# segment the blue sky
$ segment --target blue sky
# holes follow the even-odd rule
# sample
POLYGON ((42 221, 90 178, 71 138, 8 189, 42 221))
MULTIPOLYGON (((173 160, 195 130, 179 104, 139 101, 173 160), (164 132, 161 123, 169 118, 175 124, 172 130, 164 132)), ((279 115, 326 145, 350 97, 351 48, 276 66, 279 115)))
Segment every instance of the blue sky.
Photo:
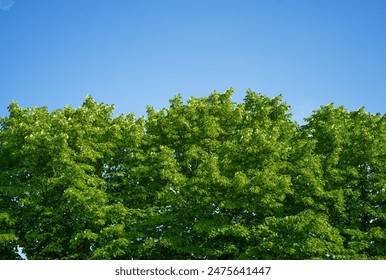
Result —
POLYGON ((386 1, 366 0, 256 0, 252 1, 244 0, 157 0, 0 0, 0 116, 7 116, 7 106, 14 99, 23 107, 48 106, 51 110, 68 106, 79 107, 88 93, 98 101, 116 105, 115 114, 134 112, 137 117, 146 114, 146 104, 159 109, 168 106, 168 100, 180 92, 185 100, 190 96, 198 97, 208 95, 214 90, 222 92, 231 87, 235 89, 234 101, 241 102, 248 88, 271 97, 282 94, 284 100, 291 106, 295 121, 300 121, 322 105, 332 102, 339 106, 343 105, 351 111, 363 106, 372 113, 386 113, 386 1))

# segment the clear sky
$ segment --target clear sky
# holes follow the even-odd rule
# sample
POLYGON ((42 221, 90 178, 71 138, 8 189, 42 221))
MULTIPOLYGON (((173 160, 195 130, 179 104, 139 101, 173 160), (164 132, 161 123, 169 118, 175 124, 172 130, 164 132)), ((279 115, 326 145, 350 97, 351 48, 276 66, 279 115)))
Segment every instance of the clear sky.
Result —
POLYGON ((231 87, 235 89, 234 101, 241 102, 248 88, 272 97, 282 93, 284 100, 291 106, 295 121, 300 121, 322 105, 333 102, 338 106, 343 105, 351 111, 363 106, 372 113, 386 113, 386 1, 365 0, 191 0, 0 0, 0 116, 8 116, 7 107, 13 99, 24 107, 48 106, 50 110, 68 106, 79 107, 88 93, 98 101, 116 105, 115 114, 134 112, 137 117, 146 114, 146 104, 159 109, 168 106, 168 100, 180 92, 185 100, 190 96, 198 97, 208 95, 214 90, 222 92, 231 87))

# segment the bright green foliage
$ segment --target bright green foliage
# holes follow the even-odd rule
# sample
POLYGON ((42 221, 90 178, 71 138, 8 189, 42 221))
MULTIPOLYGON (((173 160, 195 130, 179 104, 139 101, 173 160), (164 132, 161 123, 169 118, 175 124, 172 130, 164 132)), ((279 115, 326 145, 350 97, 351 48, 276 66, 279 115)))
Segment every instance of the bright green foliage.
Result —
POLYGON ((311 115, 302 126, 291 120, 290 109, 279 96, 272 99, 248 90, 243 103, 238 104, 232 101, 233 89, 222 93, 214 92, 207 97, 191 98, 185 104, 179 94, 170 101, 170 107, 159 111, 148 106, 148 117, 136 119, 133 114, 113 117, 113 106, 97 103, 88 96, 82 106, 76 109, 69 107, 51 112, 45 108, 25 109, 13 102, 9 107, 9 117, 0 119, 0 259, 21 258, 16 252, 22 248, 28 259, 386 259, 386 243, 386 116, 368 114, 362 109, 352 112, 330 105, 322 107, 311 115))
POLYGON ((296 129, 296 125, 289 120, 288 107, 280 102, 280 96, 272 100, 266 97, 248 91, 244 104, 235 104, 231 101, 232 91, 228 91, 223 94, 215 92, 208 97, 188 99, 187 105, 183 105, 179 96, 172 100, 170 108, 156 113, 149 107, 149 116, 146 128, 153 146, 165 146, 173 151, 173 169, 177 171, 175 183, 171 182, 163 184, 162 197, 164 210, 160 213, 162 223, 157 222, 153 227, 159 229, 147 248, 152 251, 163 252, 173 258, 197 258, 201 259, 238 258, 251 244, 251 229, 266 216, 282 215, 285 210, 283 202, 287 194, 291 193, 290 182, 286 169, 290 148, 290 141, 296 129))
MULTIPOLYGON (((111 159, 119 158, 122 151, 120 140, 125 129, 138 133, 135 126, 142 126, 131 117, 112 118, 112 107, 96 103, 88 96, 83 105, 77 109, 67 108, 49 113, 46 108, 28 109, 19 108, 14 102, 9 106, 10 117, 2 119, 1 142, 1 193, 6 194, 1 210, 12 217, 12 232, 16 232, 18 244, 22 248, 29 259, 85 259, 92 258, 96 247, 111 246, 111 240, 107 232, 123 236, 124 229, 119 224, 130 221, 130 215, 137 215, 131 212, 114 198, 114 184, 110 169, 116 168, 110 164, 111 159)), ((140 136, 133 135, 133 139, 124 141, 139 142, 140 136)), ((97 256, 111 258, 110 254, 97 256)), ((118 252, 114 251, 112 256, 118 252)))
POLYGON ((330 224, 339 231, 344 240, 344 248, 348 251, 340 258, 385 258, 386 246, 386 207, 386 120, 385 116, 368 114, 362 108, 357 111, 349 112, 342 107, 336 108, 332 104, 319 109, 308 119, 308 123, 304 128, 305 133, 315 142, 314 152, 320 161, 324 186, 324 191, 320 197, 320 202, 325 208, 324 212, 330 217, 330 224))

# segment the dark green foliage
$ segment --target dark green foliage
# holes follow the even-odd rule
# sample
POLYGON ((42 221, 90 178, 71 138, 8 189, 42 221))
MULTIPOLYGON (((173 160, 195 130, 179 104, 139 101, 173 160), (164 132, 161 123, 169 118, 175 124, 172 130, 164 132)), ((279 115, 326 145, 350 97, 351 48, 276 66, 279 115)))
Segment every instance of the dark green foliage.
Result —
POLYGON ((316 110, 301 127, 291 119, 290 109, 279 96, 272 99, 248 90, 243 103, 237 104, 232 101, 233 90, 222 93, 214 92, 209 97, 191 98, 185 104, 179 94, 170 101, 170 107, 159 111, 148 106, 148 117, 136 119, 133 114, 112 117, 113 107, 98 103, 88 96, 82 106, 76 109, 69 107, 51 112, 44 108, 21 108, 14 102, 9 107, 9 117, 0 118, 0 259, 18 259, 21 248, 28 259, 386 259, 386 116, 368 114, 362 109, 352 112, 329 105, 316 110))

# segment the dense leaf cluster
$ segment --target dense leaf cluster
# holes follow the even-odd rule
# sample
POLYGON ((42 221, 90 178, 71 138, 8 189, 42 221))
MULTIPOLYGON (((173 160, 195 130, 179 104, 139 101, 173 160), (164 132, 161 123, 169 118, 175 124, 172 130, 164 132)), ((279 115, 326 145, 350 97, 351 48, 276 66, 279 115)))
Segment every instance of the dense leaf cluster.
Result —
POLYGON ((9 116, 0 119, 0 259, 20 259, 18 252, 21 248, 28 259, 386 259, 386 116, 368 114, 362 109, 350 112, 342 107, 324 106, 314 112, 301 127, 291 119, 289 108, 279 96, 272 99, 248 90, 243 103, 237 104, 231 100, 233 92, 229 90, 222 94, 214 91, 209 97, 191 98, 184 104, 179 95, 171 100, 169 108, 158 111, 149 106, 147 118, 136 119, 133 114, 113 117, 113 107, 95 101, 88 96, 82 106, 75 109, 68 107, 50 112, 45 108, 22 108, 13 102, 9 107, 9 116))

